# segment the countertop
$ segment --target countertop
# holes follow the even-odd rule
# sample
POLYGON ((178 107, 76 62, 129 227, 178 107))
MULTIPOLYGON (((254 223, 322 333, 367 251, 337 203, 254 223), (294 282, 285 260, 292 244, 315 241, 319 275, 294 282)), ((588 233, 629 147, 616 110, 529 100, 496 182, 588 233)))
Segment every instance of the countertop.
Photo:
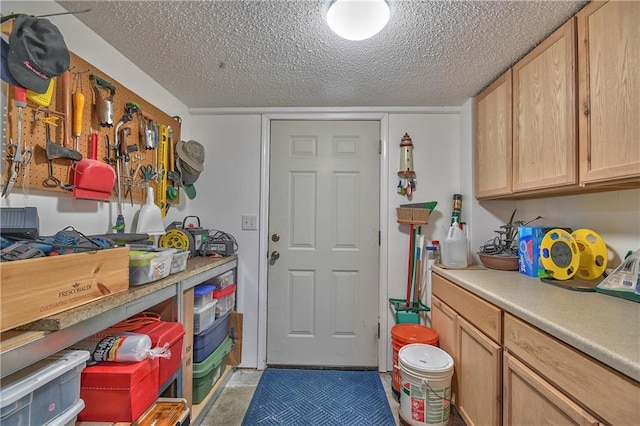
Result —
POLYGON ((526 276, 516 271, 503 271, 479 268, 456 270, 434 266, 433 271, 465 289, 522 319, 575 348, 636 381, 640 381, 640 303, 635 302, 595 292, 583 292, 566 289, 542 282, 537 278, 526 276))

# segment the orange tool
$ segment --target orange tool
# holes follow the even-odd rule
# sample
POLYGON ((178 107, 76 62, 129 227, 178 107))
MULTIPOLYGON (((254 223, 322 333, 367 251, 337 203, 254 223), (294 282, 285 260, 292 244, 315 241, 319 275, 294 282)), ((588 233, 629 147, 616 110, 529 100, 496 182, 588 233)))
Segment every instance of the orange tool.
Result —
MULTIPOLYGON (((81 134, 82 134, 82 123, 84 110, 85 98, 80 89, 75 91, 72 96, 73 110, 73 135, 75 139, 74 149, 77 151, 81 134)), ((80 79, 80 75, 76 73, 75 78, 76 82, 80 79)))

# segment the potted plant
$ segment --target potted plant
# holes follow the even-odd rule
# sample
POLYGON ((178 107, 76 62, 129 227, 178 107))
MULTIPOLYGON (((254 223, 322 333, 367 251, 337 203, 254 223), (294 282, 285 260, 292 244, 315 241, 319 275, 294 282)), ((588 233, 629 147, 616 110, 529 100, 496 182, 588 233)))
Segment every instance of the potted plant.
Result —
POLYGON ((483 265, 491 269, 506 270, 514 271, 518 269, 518 247, 517 243, 518 237, 518 228, 543 218, 539 216, 527 222, 523 221, 513 221, 517 210, 516 208, 512 214, 508 223, 499 227, 501 228, 495 231, 498 235, 492 239, 487 241, 480 247, 480 251, 477 253, 483 265))

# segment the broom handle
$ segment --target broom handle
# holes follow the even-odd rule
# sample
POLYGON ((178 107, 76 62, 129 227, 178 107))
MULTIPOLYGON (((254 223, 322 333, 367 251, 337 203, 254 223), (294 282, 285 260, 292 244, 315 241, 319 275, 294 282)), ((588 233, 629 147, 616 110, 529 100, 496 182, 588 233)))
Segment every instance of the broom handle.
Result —
POLYGON ((412 275, 412 269, 413 253, 414 225, 410 224, 409 248, 408 269, 407 285, 406 304, 407 308, 410 304, 411 289, 412 275))

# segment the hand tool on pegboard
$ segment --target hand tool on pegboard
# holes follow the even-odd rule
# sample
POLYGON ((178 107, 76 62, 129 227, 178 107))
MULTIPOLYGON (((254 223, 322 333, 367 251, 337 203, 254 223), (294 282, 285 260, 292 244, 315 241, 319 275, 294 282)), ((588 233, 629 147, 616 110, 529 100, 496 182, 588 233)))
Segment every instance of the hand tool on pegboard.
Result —
POLYGON ((73 115, 73 137, 75 138, 74 147, 75 151, 79 149, 79 143, 82 132, 83 124, 83 118, 85 101, 85 97, 82 92, 82 81, 78 72, 74 76, 74 85, 72 97, 73 115))
MULTIPOLYGON (((112 228, 118 233, 124 233, 126 226, 124 220, 122 207, 123 203, 121 180, 122 178, 120 165, 124 158, 120 155, 120 151, 116 151, 116 171, 118 203, 117 210, 118 208, 118 214, 115 226, 112 228)), ((119 131, 121 126, 133 119, 133 114, 135 114, 139 108, 137 104, 129 101, 125 106, 125 113, 118 123, 116 125, 114 130, 115 142, 116 148, 120 147, 121 141, 119 141, 119 131)))
POLYGON ((167 176, 166 176, 169 181, 170 179, 172 183, 171 185, 167 184, 167 198, 168 200, 166 208, 168 210, 170 206, 171 202, 177 200, 178 196, 178 182, 176 182, 175 161, 175 149, 173 137, 173 130, 171 126, 167 126, 168 130, 168 153, 167 176))
POLYGON ((64 115, 63 140, 62 145, 68 148, 72 146, 72 142, 71 129, 72 125, 71 86, 71 75, 70 71, 66 71, 61 75, 62 87, 62 111, 64 115))
POLYGON ((10 177, 2 192, 2 196, 7 197, 11 191, 18 177, 24 168, 30 163, 32 155, 31 150, 25 150, 23 153, 22 144, 23 110, 27 105, 26 98, 27 96, 26 89, 14 86, 14 103, 17 108, 17 136, 15 144, 11 141, 7 149, 7 154, 11 162, 10 170, 11 172, 10 177))
MULTIPOLYGON (((61 188, 65 190, 73 190, 73 184, 65 184, 55 176, 53 165, 53 160, 61 158, 66 159, 70 159, 74 161, 78 161, 82 159, 82 154, 77 151, 59 145, 54 142, 51 137, 50 126, 53 125, 48 112, 45 112, 45 120, 41 120, 45 123, 46 146, 45 150, 48 161, 48 177, 43 180, 43 186, 50 188, 61 188)), ((34 115, 37 120, 37 111, 34 115)))
POLYGON ((156 203, 162 212, 162 217, 166 217, 167 197, 167 180, 168 158, 168 126, 162 124, 158 126, 158 148, 157 153, 158 157, 158 188, 156 192, 156 203))
POLYGON ((109 127, 113 126, 113 99, 116 89, 111 83, 93 74, 89 76, 94 92, 94 101, 96 112, 99 122, 102 127, 109 127), (108 95, 103 98, 103 90, 107 90, 108 95))

